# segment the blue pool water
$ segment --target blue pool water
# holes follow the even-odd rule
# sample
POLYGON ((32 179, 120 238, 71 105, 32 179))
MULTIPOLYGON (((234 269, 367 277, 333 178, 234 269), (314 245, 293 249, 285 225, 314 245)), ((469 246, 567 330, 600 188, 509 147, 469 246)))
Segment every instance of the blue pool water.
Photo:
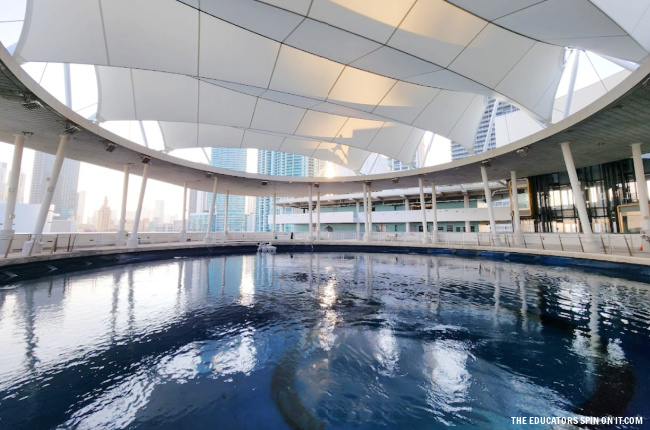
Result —
POLYGON ((650 287, 646 284, 567 269, 441 256, 338 253, 311 253, 180 259, 42 279, 0 290, 0 428, 147 429, 270 429, 475 428, 532 428, 512 423, 512 417, 639 417, 644 424, 615 424, 605 428, 644 428, 650 421, 650 287))

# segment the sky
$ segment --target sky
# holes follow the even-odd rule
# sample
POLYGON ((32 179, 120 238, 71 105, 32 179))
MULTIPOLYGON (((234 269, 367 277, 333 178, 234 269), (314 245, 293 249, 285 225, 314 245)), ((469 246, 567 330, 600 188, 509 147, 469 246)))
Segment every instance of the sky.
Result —
MULTIPOLYGON (((85 215, 88 217, 103 204, 104 197, 107 197, 116 219, 120 211, 123 173, 101 167, 81 163, 78 191, 86 191, 85 215)), ((73 110, 86 117, 95 113, 97 104, 97 87, 93 66, 71 65, 71 79, 73 83, 71 106, 73 110)), ((10 46, 17 41, 22 24, 25 8, 25 0, 0 0, 0 41, 6 46, 10 46)), ((165 204, 165 215, 181 217, 183 188, 149 180, 144 203, 145 207, 153 208, 155 200, 163 200, 165 204)), ((23 66, 30 75, 57 98, 64 101, 63 80, 63 66, 59 64, 32 63, 23 66)), ((576 90, 586 86, 622 69, 593 54, 581 56, 576 90)), ((450 142, 442 136, 434 135, 434 142, 425 165, 440 164, 451 160, 450 142)), ((130 139, 137 143, 144 144, 138 123, 120 122, 104 125, 110 130, 130 139)), ((146 130, 149 147, 158 150, 163 149, 162 137, 155 122, 142 122, 146 130)), ((140 176, 130 176, 127 211, 135 211, 140 185, 140 176)), ((33 151, 25 150, 21 171, 27 173, 26 198, 28 198, 33 160, 33 151)), ((206 163, 206 158, 203 152, 197 149, 176 151, 172 155, 198 162, 206 163)), ((0 142, 0 162, 5 162, 10 170, 14 145, 0 142)), ((565 72, 558 90, 558 97, 567 93, 569 73, 565 72)), ((256 161, 256 150, 249 150, 249 171, 255 171, 256 161)), ((575 56, 570 56, 565 70, 570 71, 575 56)))

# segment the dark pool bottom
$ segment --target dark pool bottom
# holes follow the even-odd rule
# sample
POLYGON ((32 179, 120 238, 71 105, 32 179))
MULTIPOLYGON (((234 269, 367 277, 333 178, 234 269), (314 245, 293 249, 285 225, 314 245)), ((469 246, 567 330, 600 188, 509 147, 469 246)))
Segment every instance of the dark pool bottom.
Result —
MULTIPOLYGON (((337 252, 196 257, 128 265, 41 279, 0 291, 0 428, 283 428, 306 429, 335 428, 512 428, 512 417, 560 417, 580 420, 589 417, 649 417, 650 334, 650 288, 644 283, 566 268, 441 255, 368 254, 337 252)), ((618 425, 613 428, 644 428, 640 425, 618 425)))

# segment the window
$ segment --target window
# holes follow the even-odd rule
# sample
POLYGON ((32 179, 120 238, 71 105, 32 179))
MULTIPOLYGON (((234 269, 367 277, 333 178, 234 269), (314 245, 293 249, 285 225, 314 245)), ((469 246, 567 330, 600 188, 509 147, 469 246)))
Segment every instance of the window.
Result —
POLYGON ((444 231, 444 227, 440 226, 438 226, 438 231, 444 231))
POLYGON ((475 232, 475 226, 471 225, 473 226, 470 226, 470 230, 471 232, 475 232))
POLYGON ((447 232, 453 232, 453 226, 451 225, 447 225, 447 232))
POLYGON ((456 227, 456 232, 460 232, 461 231, 461 227, 456 227))

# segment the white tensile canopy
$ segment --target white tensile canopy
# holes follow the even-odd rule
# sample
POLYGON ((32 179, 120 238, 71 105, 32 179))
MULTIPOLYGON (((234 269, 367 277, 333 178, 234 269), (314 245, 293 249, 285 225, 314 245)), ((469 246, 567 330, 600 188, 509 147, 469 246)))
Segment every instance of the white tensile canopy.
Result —
POLYGON ((564 46, 587 49, 604 55, 639 62, 649 54, 650 42, 639 29, 650 22, 649 1, 614 2, 610 0, 539 0, 479 2, 460 0, 215 0, 211 1, 139 0, 28 0, 25 24, 14 54, 19 61, 61 62, 97 65, 99 88, 98 120, 103 121, 132 120, 160 120, 166 149, 219 146, 272 149, 325 159, 358 170, 370 153, 375 152, 410 163, 425 130, 453 139, 470 150, 488 97, 495 97, 520 107, 538 121, 549 122, 564 63, 564 46))

